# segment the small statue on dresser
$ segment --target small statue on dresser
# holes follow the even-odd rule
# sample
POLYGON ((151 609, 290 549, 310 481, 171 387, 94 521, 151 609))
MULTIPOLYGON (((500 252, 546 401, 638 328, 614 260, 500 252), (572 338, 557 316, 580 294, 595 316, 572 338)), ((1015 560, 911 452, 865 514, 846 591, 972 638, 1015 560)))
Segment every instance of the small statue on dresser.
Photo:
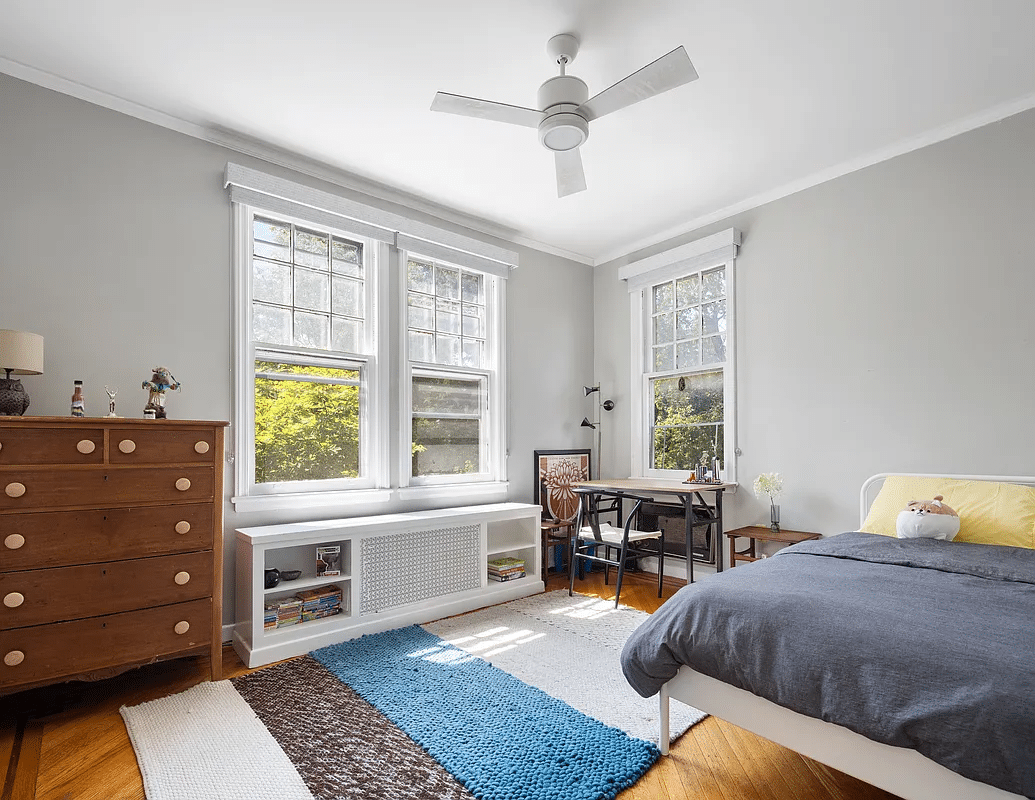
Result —
POLYGON ((145 415, 149 416, 148 412, 153 412, 156 419, 167 419, 165 408, 165 391, 170 390, 179 390, 181 385, 166 367, 154 367, 151 380, 142 382, 142 388, 149 390, 149 398, 144 410, 145 415))

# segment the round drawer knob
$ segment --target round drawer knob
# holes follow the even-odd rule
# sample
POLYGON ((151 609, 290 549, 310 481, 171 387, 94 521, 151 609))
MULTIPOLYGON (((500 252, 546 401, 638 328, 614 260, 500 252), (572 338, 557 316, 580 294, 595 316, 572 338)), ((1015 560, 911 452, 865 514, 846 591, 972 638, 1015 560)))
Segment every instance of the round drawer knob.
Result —
POLYGON ((174 529, 177 534, 186 534, 191 530, 191 526, 189 522, 185 520, 180 520, 182 521, 177 522, 174 529))
POLYGON ((76 449, 82 454, 89 454, 94 452, 96 448, 96 444, 93 441, 86 439, 77 442, 76 449))
POLYGON ((5 654, 4 659, 5 665, 13 667, 21 664, 24 660, 24 654, 22 651, 14 650, 5 654))
POLYGON ((20 592, 10 592, 3 598, 3 604, 8 608, 16 608, 22 605, 25 598, 20 592))
POLYGON ((178 479, 175 484, 176 489, 180 491, 187 491, 191 486, 191 481, 187 478, 183 477, 178 479))
POLYGON ((174 577, 174 582, 178 585, 184 585, 188 583, 190 579, 190 575, 187 571, 182 571, 177 573, 174 577))
POLYGON ((133 453, 136 449, 136 445, 134 441, 130 439, 124 439, 119 442, 118 448, 122 453, 127 454, 133 453))
POLYGON ((174 632, 179 635, 182 635, 189 631, 190 626, 189 622, 185 620, 177 622, 174 628, 174 632))
POLYGON ((194 450, 199 454, 204 454, 208 452, 210 448, 209 442, 204 441, 198 441, 194 446, 194 450))
POLYGON ((11 482, 5 488, 5 493, 12 498, 18 498, 25 494, 26 488, 23 483, 11 482))
POLYGON ((24 537, 19 534, 10 534, 4 539, 4 544, 7 549, 15 550, 20 548, 24 545, 25 541, 24 537))

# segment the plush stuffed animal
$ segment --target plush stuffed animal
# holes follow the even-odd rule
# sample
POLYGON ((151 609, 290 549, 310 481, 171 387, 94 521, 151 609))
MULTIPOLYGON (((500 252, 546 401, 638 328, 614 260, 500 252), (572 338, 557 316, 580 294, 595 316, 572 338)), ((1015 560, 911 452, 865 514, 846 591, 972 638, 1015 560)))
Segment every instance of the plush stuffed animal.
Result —
POLYGON ((899 513, 896 522, 897 538, 931 538, 952 541, 959 532, 960 522, 957 512, 943 502, 943 495, 936 495, 931 501, 911 501, 903 511, 899 513))

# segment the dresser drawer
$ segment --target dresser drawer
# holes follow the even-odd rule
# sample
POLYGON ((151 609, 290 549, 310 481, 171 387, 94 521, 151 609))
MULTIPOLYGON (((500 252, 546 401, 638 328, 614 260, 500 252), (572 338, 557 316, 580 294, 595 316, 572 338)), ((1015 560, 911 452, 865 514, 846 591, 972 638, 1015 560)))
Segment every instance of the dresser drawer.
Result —
POLYGON ((214 476, 212 467, 160 467, 115 469, 102 467, 97 469, 6 469, 0 472, 0 510, 89 506, 94 507, 112 504, 157 501, 196 501, 211 500, 213 496, 214 476))
POLYGON ((128 664, 146 663, 210 644, 212 632, 211 599, 190 602, 107 616, 4 631, 0 631, 0 689, 104 670, 128 664))
POLYGON ((210 551, 89 565, 0 573, 0 629, 23 627, 70 619, 79 619, 204 598, 212 596, 213 559, 210 551))
POLYGON ((32 428, 0 428, 0 466, 13 465, 40 465, 59 464, 70 465, 103 463, 104 453, 104 433, 102 428, 83 427, 38 429, 32 428))
POLYGON ((92 563, 213 549, 213 510, 211 504, 176 505, 56 512, 0 514, 0 570, 9 571, 92 563))
POLYGON ((127 429, 111 428, 109 435, 109 462, 115 464, 144 464, 191 463, 212 464, 216 456, 214 445, 214 433, 212 429, 187 430, 181 429, 127 429))

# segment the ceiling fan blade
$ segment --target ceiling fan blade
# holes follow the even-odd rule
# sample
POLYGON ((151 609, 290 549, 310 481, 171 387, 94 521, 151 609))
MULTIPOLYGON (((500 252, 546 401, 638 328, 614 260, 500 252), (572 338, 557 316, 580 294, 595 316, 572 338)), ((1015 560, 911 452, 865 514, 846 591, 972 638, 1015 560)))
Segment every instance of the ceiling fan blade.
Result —
POLYGON ((558 197, 562 197, 586 190, 587 186, 579 148, 575 148, 567 151, 555 151, 555 162, 557 177, 558 197))
POLYGON ((430 110, 496 121, 528 127, 537 128, 543 117, 542 112, 532 109, 442 92, 437 92, 430 110))
POLYGON ((589 120, 595 119, 697 79, 698 75, 683 46, 681 46, 594 96, 580 106, 579 112, 589 120))

